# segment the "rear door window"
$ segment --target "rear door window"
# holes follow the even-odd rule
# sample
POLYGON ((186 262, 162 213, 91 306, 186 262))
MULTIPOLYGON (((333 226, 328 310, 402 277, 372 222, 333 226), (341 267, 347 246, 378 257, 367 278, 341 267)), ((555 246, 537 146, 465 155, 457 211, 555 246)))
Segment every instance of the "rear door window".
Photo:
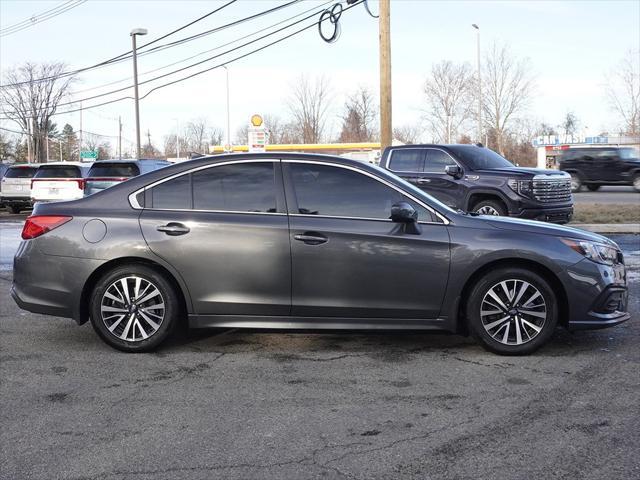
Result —
POLYGON ((4 178, 32 178, 36 172, 38 168, 26 167, 14 167, 8 169, 5 173, 4 178))
POLYGON ((186 174, 160 184, 151 189, 151 198, 152 208, 157 209, 192 209, 191 178, 191 174, 186 174))
POLYGON ((218 166, 192 173, 194 209, 204 210, 267 213, 273 213, 277 211, 276 204, 276 192, 273 162, 261 162, 257 163, 243 163, 218 166))
POLYGON ((391 156, 389 164, 389 170, 396 172, 420 172, 424 171, 424 149, 411 148, 413 149, 400 149, 391 151, 391 156))
POLYGON ((58 166, 50 165, 52 166, 44 166, 40 167, 34 177, 35 178, 82 178, 82 176, 80 168, 73 166, 60 165, 58 166))
POLYGON ((119 178, 126 177, 133 177, 139 175, 140 173, 138 166, 133 163, 101 163, 99 164, 94 164, 89 171, 88 177, 115 177, 119 178))

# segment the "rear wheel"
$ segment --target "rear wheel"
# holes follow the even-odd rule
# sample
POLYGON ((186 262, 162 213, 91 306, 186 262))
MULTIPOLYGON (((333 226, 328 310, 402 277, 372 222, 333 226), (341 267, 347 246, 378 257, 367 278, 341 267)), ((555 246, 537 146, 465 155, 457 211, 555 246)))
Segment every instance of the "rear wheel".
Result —
POLYGON ((8 209, 10 213, 15 214, 19 214, 21 210, 20 207, 16 206, 9 206, 8 209))
POLYGON ((587 185, 587 189, 590 191, 595 191, 599 190, 601 186, 599 185, 587 185))
POLYGON ((640 173, 638 173, 634 176, 633 181, 633 185, 634 189, 638 192, 640 192, 640 173))
POLYGON ((479 214, 484 215, 504 216, 507 215, 507 210, 505 206, 500 201, 496 200, 482 200, 474 205, 472 211, 479 214))
POLYGON ((181 311, 178 297, 172 284, 154 269, 143 265, 129 265, 116 268, 104 276, 95 287, 90 300, 91 323, 98 334, 106 343, 117 349, 128 352, 141 352, 153 350, 158 346, 171 334, 179 320, 181 311))
POLYGON ((548 282, 538 274, 526 269, 501 268, 488 273, 476 283, 468 299, 466 312, 470 329, 486 349, 499 354, 510 355, 523 355, 532 353, 549 340, 557 324, 558 310, 556 297, 548 282))
POLYGON ((571 179, 571 191, 572 193, 576 193, 580 191, 583 183, 582 179, 579 174, 575 173, 571 172, 573 173, 570 173, 571 179))

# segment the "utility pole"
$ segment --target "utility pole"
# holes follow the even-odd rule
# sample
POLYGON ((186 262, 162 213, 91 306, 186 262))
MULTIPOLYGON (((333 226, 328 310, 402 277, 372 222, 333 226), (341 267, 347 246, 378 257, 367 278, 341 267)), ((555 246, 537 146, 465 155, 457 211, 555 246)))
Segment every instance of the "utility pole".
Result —
POLYGON ((390 0, 380 0, 379 5, 379 50, 380 72, 380 124, 381 146, 382 151, 392 143, 392 93, 391 70, 390 22, 390 0))
POLYGON ((230 122, 230 106, 229 83, 229 70, 227 66, 222 65, 226 72, 226 105, 227 123, 226 134, 227 132, 226 150, 230 152, 232 151, 231 145, 230 122))
POLYGON ((119 116, 118 119, 119 130, 118 131, 118 159, 122 159, 121 145, 122 135, 122 127, 121 116, 119 116))
MULTIPOLYGON (((478 88, 478 111, 477 115, 478 127, 478 142, 482 142, 483 125, 482 124, 482 88, 481 65, 480 35, 480 30, 478 24, 472 24, 472 26, 477 32, 477 66, 478 88)), ((485 147, 487 146, 485 142, 485 147)))
POLYGON ((140 125, 139 110, 138 76, 137 71, 137 54, 136 35, 146 35, 148 30, 141 28, 131 30, 130 35, 132 39, 132 54, 133 62, 134 84, 135 118, 136 124, 137 158, 139 159, 141 156, 140 125))
POLYGON ((28 150, 27 159, 27 163, 32 163, 32 138, 33 138, 31 134, 31 122, 30 120, 27 124, 27 146, 28 150))
POLYGON ((180 157, 180 145, 179 126, 179 120, 180 119, 176 118, 176 156, 179 161, 180 157))
POLYGON ((49 161, 49 139, 48 135, 45 136, 46 146, 46 158, 47 164, 49 161))

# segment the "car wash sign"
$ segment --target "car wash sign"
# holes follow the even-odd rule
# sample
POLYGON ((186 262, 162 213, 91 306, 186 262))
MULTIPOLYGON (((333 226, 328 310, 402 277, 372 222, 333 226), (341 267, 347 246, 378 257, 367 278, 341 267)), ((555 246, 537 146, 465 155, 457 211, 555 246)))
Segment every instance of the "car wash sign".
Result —
POLYGON ((266 127, 264 126, 262 116, 255 114, 251 116, 251 123, 248 130, 248 152, 265 152, 268 141, 268 132, 266 127))

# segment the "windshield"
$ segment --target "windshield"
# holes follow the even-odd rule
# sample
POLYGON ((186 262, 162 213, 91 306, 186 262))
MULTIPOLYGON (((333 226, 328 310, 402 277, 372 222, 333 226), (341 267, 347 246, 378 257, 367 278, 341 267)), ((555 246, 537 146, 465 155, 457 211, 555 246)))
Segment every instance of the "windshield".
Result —
POLYGON ((506 159, 494 151, 487 148, 474 146, 475 145, 458 145, 449 147, 452 150, 460 157, 467 166, 474 170, 491 169, 495 169, 513 167, 514 165, 506 159))
POLYGON ((37 167, 21 167, 15 166, 17 167, 12 167, 8 169, 5 173, 4 178, 32 178, 37 171, 37 167))
POLYGON ((427 193, 396 175, 385 169, 376 165, 370 164, 369 166, 375 169, 380 176, 396 182, 399 182, 406 191, 419 199, 423 199, 429 204, 430 204, 442 213, 445 212, 456 213, 454 210, 427 193))
POLYGON ((40 167, 34 178, 82 178, 82 176, 79 168, 75 166, 65 166, 61 165, 59 166, 44 166, 40 167))
POLYGON ((635 159, 639 158, 638 151, 633 148, 621 148, 619 152, 621 160, 622 159, 635 159))

